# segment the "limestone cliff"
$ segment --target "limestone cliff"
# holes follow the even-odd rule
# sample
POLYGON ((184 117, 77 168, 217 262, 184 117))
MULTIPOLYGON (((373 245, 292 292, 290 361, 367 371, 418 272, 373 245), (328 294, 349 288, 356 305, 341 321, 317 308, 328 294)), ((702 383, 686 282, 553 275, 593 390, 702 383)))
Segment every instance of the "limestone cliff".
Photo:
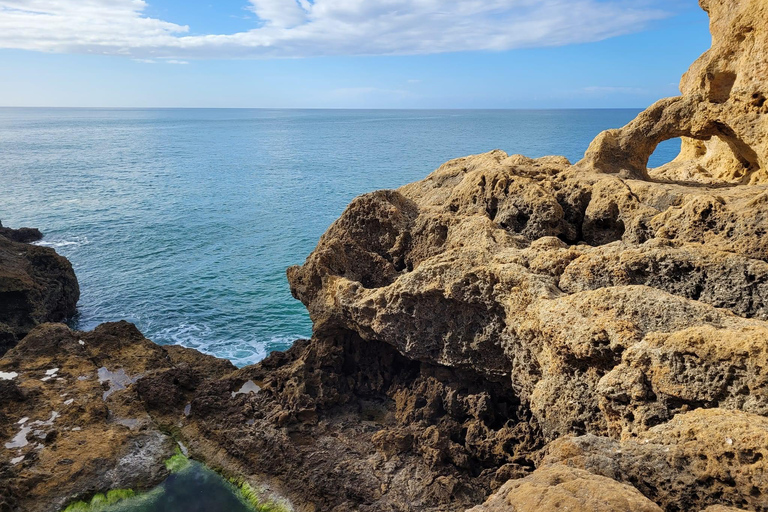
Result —
MULTIPOLYGON (((87 465, 78 422, 87 422, 94 436, 111 436, 115 444, 95 444, 104 472, 119 466, 139 435, 159 435, 150 463, 168 450, 169 432, 197 458, 289 497, 297 511, 392 511, 487 512, 565 509, 576 511, 768 511, 768 188, 765 171, 768 160, 768 4, 763 0, 702 0, 711 18, 713 46, 682 79, 682 96, 658 102, 625 127, 600 134, 577 165, 557 156, 534 160, 497 151, 447 162, 421 182, 358 197, 329 229, 303 265, 287 271, 293 294, 306 305, 314 323, 314 336, 253 366, 237 370, 191 351, 155 347, 127 325, 107 326, 90 333, 74 333, 62 326, 41 325, 0 361, 4 403, 21 404, 1 409, 0 436, 13 446, 0 453, 0 472, 10 484, 5 501, 20 510, 56 510, 55 505, 80 497, 111 483, 78 469, 87 465), (648 158, 660 141, 685 136, 680 157, 662 168, 647 170, 648 158), (38 422, 34 445, 18 447, 13 443, 28 421, 38 422), (94 380, 102 369, 131 377, 118 388, 94 380), (30 484, 57 468, 48 487, 30 484), (51 369, 58 368, 53 384, 41 383, 51 369), (75 392, 83 400, 66 403, 75 392)), ((143 487, 158 477, 150 468, 118 483, 143 487)))

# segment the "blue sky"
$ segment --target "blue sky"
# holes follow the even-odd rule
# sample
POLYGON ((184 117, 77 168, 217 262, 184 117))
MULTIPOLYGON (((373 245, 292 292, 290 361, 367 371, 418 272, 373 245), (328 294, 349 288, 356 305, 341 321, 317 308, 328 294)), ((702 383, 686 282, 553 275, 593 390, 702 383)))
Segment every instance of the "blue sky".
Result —
POLYGON ((710 44, 707 17, 694 0, 319 0, 221 0, 213 2, 169 0, 0 0, 0 106, 351 108, 541 108, 644 107, 662 97, 676 95, 681 74, 710 44))

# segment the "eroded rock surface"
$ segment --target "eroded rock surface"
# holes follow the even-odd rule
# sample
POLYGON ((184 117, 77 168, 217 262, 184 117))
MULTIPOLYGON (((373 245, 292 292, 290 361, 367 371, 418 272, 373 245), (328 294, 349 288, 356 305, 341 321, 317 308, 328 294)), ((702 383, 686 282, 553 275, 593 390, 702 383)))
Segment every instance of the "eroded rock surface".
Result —
POLYGON ((680 157, 670 164, 654 171, 649 174, 657 178, 708 183, 761 183, 767 180, 768 152, 768 80, 768 29, 765 22, 768 17, 768 5, 762 0, 700 0, 700 5, 710 14, 710 28, 713 37, 712 48, 699 58, 683 77, 680 86, 683 96, 660 100, 623 129, 605 131, 592 143, 582 163, 586 166, 629 177, 647 178, 647 162, 659 142, 678 137, 684 138, 680 157))
MULTIPOLYGON (((725 473, 704 473, 697 465, 706 454, 687 452, 691 433, 674 430, 683 422, 700 421, 701 438, 726 438, 747 414, 757 422, 768 414, 765 298, 768 291, 768 207, 764 173, 768 157, 768 108, 760 98, 768 84, 768 27, 765 1, 704 1, 712 20, 713 46, 682 79, 682 97, 659 101, 626 127, 601 134, 576 166, 557 156, 533 160, 496 151, 449 162, 420 182, 359 197, 325 235, 303 266, 288 270, 292 291, 307 306, 315 326, 315 341, 333 332, 348 332, 373 346, 386 345, 409 360, 450 372, 470 372, 490 387, 504 390, 504 400, 516 406, 504 429, 529 432, 535 441, 526 446, 504 440, 490 427, 483 434, 487 450, 497 454, 496 463, 513 470, 516 479, 543 463, 529 447, 570 439, 595 439, 595 453, 611 461, 625 444, 647 450, 613 473, 593 464, 581 468, 632 485, 665 510, 695 510, 718 504, 768 510, 767 479, 762 472, 759 429, 752 433, 755 465, 749 476, 728 477, 728 454, 714 455, 707 464, 725 473), (687 136, 679 159, 663 168, 647 171, 647 160, 660 141, 687 136), (692 463, 669 462, 667 453, 685 453, 692 463), (696 416, 711 412, 712 422, 696 416)), ((491 503, 525 508, 509 485, 491 503)), ((378 447, 385 452, 400 449, 401 439, 380 437, 378 447)), ((518 488, 539 487, 539 469, 518 488)), ((573 497, 577 511, 598 507, 573 497)), ((468 437, 448 437, 459 446, 469 447, 468 437)), ((503 471, 490 480, 490 491, 503 471)), ((547 489, 537 500, 550 500, 547 489)), ((451 410, 444 397, 440 409, 451 410)))
POLYGON ((43 236, 38 230, 27 228, 16 230, 3 227, 0 223, 0 356, 13 346, 35 326, 41 323, 62 321, 75 314, 77 302, 79 298, 79 287, 72 266, 67 259, 59 255, 52 249, 28 244, 38 240, 43 236))
POLYGON ((625 441, 592 435, 559 439, 548 446, 542 465, 556 463, 582 469, 633 485, 646 496, 669 511, 699 510, 713 504, 734 506, 744 510, 768 510, 768 474, 768 417, 732 410, 700 408, 677 416, 669 422, 659 425, 625 441))
POLYGON ((142 398, 143 382, 159 372, 172 372, 185 377, 173 390, 189 395, 203 379, 222 375, 235 369, 231 363, 179 347, 161 347, 145 339, 132 324, 120 322, 102 325, 89 333, 72 331, 62 324, 44 324, 33 329, 23 340, 0 359, 0 472, 3 484, 0 488, 0 510, 60 511, 69 503, 111 489, 146 489, 160 482, 167 474, 163 461, 173 454, 178 443, 152 419, 142 398), (123 374, 127 379, 115 378, 123 374))
POLYGON ((91 333, 74 333, 61 326, 40 326, 0 361, 0 432, 6 445, 0 468, 11 484, 6 498, 24 510, 56 510, 41 503, 56 490, 38 482, 52 470, 69 498, 114 485, 142 486, 156 477, 157 460, 171 448, 170 431, 196 458, 290 498, 296 510, 344 512, 569 510, 768 511, 768 236, 768 145, 767 64, 768 5, 762 0, 702 0, 711 17, 713 46, 682 79, 682 96, 659 101, 626 127, 599 135, 576 166, 561 157, 530 159, 497 151, 450 161, 420 182, 358 197, 329 229, 303 265, 287 271, 292 293, 307 306, 314 323, 314 336, 254 366, 239 369, 184 349, 154 346, 128 325, 106 325, 91 333), (135 450, 137 436, 160 436, 142 471, 121 481, 118 460, 135 450), (660 169, 646 170, 648 158, 660 140, 685 136, 680 158, 660 169), (111 440, 85 455, 75 423, 91 424, 89 435, 111 440), (35 421, 34 445, 17 446, 27 421, 35 421), (99 457, 99 475, 73 469, 95 463, 88 457, 99 457))
POLYGON ((543 466, 528 477, 509 481, 486 502, 481 506, 475 507, 467 512, 534 512, 554 510, 572 510, 602 512, 662 512, 660 508, 631 486, 619 483, 612 479, 599 476, 589 472, 560 465, 543 466))

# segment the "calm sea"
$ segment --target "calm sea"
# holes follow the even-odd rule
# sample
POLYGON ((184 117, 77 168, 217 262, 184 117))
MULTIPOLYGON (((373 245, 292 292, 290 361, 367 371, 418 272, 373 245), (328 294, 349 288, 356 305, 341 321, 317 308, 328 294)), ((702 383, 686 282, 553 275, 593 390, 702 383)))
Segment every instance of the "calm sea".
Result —
MULTIPOLYGON (((136 109, 0 109, 0 220, 9 227, 38 226, 45 234, 44 243, 72 260, 82 289, 77 328, 90 329, 102 322, 126 319, 135 323, 151 339, 162 344, 177 343, 230 359, 239 365, 255 362, 276 349, 286 349, 295 338, 310 336, 312 326, 302 305, 291 297, 284 272, 287 266, 303 262, 327 227, 356 195, 377 189, 393 188, 422 178, 448 159, 498 149, 534 157, 557 153, 578 161, 594 136, 602 130, 626 124, 638 110, 457 111, 391 111, 136 109)), ((672 160, 680 144, 668 142, 659 147, 651 164, 672 160)))

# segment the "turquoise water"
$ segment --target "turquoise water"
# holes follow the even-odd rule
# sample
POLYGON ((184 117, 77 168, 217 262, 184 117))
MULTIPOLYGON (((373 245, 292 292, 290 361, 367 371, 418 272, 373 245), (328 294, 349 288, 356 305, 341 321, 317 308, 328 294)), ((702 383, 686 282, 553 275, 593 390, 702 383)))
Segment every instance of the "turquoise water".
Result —
MULTIPOLYGON (((6 226, 38 226, 46 235, 44 242, 73 261, 82 290, 77 327, 87 330, 102 322, 127 318, 158 344, 178 343, 228 358, 240 365, 256 362, 275 349, 286 349, 295 338, 310 336, 312 326, 302 305, 290 296, 284 268, 303 261, 327 227, 356 195, 377 189, 392 188, 423 178, 447 159, 497 149, 534 157, 557 153, 578 161, 594 136, 603 129, 622 126, 636 115, 638 110, 465 111, 194 110, 0 109, 0 219, 6 226)), ((679 146, 672 142, 663 144, 654 156, 653 165, 671 159, 679 146)))
POLYGON ((97 508, 102 512, 168 512, 172 511, 185 512, 253 512, 253 507, 249 506, 241 496, 237 489, 218 474, 196 462, 190 461, 189 465, 185 468, 168 476, 164 482, 150 491, 132 498, 125 499, 107 507, 97 508))

